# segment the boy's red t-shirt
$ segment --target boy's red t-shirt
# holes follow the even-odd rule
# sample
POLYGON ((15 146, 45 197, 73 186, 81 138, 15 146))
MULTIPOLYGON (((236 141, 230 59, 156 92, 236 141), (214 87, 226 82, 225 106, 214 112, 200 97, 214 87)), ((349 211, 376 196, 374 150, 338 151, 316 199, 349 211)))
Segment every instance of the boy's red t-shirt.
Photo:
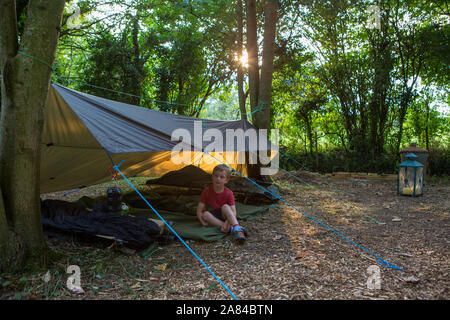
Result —
POLYGON ((211 185, 204 189, 202 193, 199 201, 205 204, 205 210, 212 212, 219 211, 224 204, 227 204, 231 206, 235 205, 235 202, 233 192, 229 188, 225 187, 221 193, 216 193, 214 190, 213 185, 211 185))

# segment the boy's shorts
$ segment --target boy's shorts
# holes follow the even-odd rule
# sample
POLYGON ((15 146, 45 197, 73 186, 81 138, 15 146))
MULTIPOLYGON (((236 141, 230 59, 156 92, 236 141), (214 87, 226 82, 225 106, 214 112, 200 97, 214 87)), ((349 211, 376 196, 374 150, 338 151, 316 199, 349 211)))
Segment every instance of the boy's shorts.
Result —
POLYGON ((227 219, 223 216, 222 211, 221 209, 217 209, 217 210, 211 212, 212 215, 216 218, 220 220, 225 222, 226 220, 227 219))

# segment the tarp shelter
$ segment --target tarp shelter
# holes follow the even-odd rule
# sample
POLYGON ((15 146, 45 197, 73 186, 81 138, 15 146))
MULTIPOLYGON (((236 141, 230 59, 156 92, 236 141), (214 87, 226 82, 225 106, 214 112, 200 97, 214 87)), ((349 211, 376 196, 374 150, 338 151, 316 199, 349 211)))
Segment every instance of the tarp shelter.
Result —
MULTIPOLYGON (((243 133, 255 128, 245 120, 229 121, 203 120, 144 108, 102 98, 70 89, 56 84, 52 84, 47 98, 41 146, 41 178, 40 185, 42 193, 73 189, 105 182, 111 179, 109 168, 112 164, 124 163, 119 169, 126 176, 149 176, 156 177, 173 170, 177 170, 190 164, 198 166, 208 172, 223 159, 226 164, 245 175, 247 166, 237 159, 246 152, 256 151, 253 145, 246 139, 243 145, 235 137, 227 135, 227 128, 237 132, 241 129, 243 133), (171 152, 179 146, 182 139, 183 145, 191 147, 189 153, 190 163, 174 163, 171 152), (218 160, 201 152, 216 139, 219 133, 223 138, 223 149, 209 152, 218 160), (183 136, 171 138, 176 130, 189 133, 190 140, 183 136)), ((265 143, 258 143, 258 151, 272 150, 270 157, 276 155, 276 147, 265 138, 265 143)))

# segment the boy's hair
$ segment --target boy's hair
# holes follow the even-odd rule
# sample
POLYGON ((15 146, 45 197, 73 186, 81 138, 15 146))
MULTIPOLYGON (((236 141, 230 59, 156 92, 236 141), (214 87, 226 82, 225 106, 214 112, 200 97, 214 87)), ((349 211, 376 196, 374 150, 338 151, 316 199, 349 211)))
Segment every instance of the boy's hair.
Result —
POLYGON ((230 178, 231 174, 231 169, 227 166, 223 164, 219 165, 217 165, 213 170, 213 174, 218 171, 222 171, 226 172, 227 178, 230 178))

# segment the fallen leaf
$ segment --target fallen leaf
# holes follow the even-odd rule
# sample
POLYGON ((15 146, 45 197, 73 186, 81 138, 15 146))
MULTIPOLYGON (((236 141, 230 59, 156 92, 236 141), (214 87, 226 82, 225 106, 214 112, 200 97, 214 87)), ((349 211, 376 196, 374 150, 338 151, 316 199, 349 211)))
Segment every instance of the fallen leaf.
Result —
POLYGON ((413 283, 415 284, 419 282, 420 280, 414 277, 414 276, 410 276, 412 277, 404 278, 403 280, 408 283, 413 283))
POLYGON ((401 253, 398 255, 402 256, 407 257, 413 257, 413 255, 405 253, 401 253))
POLYGON ((51 276, 50 271, 46 271, 48 272, 43 276, 43 281, 47 283, 48 282, 51 280, 51 276))
POLYGON ((133 289, 140 288, 140 283, 138 282, 136 283, 129 288, 133 289))
POLYGON ((85 293, 83 289, 79 286, 68 286, 69 291, 76 294, 83 294, 85 293))
POLYGON ((164 272, 165 271, 167 267, 167 263, 166 263, 156 266, 155 267, 156 270, 162 271, 164 272))
POLYGON ((150 280, 148 281, 160 282, 165 281, 169 278, 160 278, 152 277, 148 279, 150 280))

